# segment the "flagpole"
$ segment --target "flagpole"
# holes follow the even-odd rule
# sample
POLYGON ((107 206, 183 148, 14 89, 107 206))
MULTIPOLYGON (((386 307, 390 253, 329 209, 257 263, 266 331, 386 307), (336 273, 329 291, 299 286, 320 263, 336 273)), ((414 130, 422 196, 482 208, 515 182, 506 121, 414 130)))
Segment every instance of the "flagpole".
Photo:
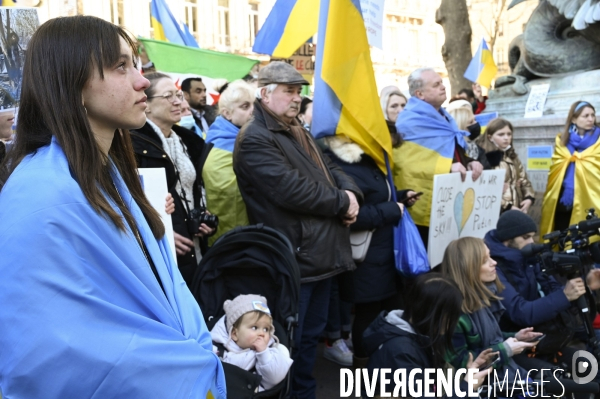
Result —
MULTIPOLYGON (((482 41, 481 39, 480 44, 477 52, 479 53, 478 68, 477 79, 478 81, 480 76, 482 69, 483 71, 482 55, 483 47, 483 43, 485 39, 482 36, 482 41)), ((476 81, 475 83, 480 83, 476 81)))

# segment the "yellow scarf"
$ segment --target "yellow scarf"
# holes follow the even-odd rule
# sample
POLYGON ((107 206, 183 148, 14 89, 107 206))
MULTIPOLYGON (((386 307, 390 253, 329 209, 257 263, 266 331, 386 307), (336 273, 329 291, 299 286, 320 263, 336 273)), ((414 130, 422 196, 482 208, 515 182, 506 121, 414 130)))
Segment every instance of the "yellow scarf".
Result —
POLYGON ((560 134, 555 138, 555 148, 549 173, 547 186, 542 205, 542 215, 540 227, 540 237, 554 230, 554 221, 556 208, 566 170, 571 162, 575 162, 575 192, 573 208, 570 224, 575 224, 585 219, 587 209, 592 208, 599 210, 600 206, 600 140, 582 152, 570 153, 569 149, 561 144, 560 134))

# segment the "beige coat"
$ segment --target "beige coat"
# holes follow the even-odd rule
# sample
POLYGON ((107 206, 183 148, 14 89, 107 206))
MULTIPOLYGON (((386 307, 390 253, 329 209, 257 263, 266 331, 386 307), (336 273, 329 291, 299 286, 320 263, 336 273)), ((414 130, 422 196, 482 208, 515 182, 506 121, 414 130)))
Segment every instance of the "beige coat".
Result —
POLYGON ((493 169, 505 169, 505 188, 502 196, 501 207, 502 211, 515 207, 520 208, 523 200, 527 198, 534 200, 535 192, 527 176, 526 170, 518 157, 512 148, 505 152, 503 152, 496 147, 487 139, 486 135, 482 135, 476 141, 486 152, 486 156, 493 169))

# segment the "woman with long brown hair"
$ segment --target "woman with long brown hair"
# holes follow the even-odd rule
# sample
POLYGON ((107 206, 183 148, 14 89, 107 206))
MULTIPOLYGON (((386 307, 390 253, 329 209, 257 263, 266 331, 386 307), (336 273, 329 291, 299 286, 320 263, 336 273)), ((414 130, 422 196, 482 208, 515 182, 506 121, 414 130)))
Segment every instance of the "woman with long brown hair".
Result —
POLYGON ((512 124, 508 120, 501 118, 497 118, 488 123, 484 136, 479 137, 476 143, 486 151, 486 156, 492 169, 505 169, 504 188, 501 201, 501 211, 517 210, 527 213, 534 202, 535 193, 524 166, 514 149, 513 144, 513 135, 514 129, 512 124))
POLYGON ((456 283, 464 298, 462 305, 462 312, 453 334, 453 350, 447 353, 447 360, 456 368, 466 367, 470 354, 476 356, 486 349, 491 348, 495 352, 499 352, 500 358, 498 368, 513 374, 518 371, 523 376, 523 370, 512 360, 512 356, 536 345, 528 341, 542 334, 533 332, 531 327, 523 329, 516 333, 503 333, 500 328, 498 322, 504 309, 500 301, 500 295, 504 287, 498 278, 495 269, 496 263, 490 256, 489 250, 482 239, 471 237, 463 237, 450 243, 445 251, 441 267, 443 275, 448 277, 456 283))
POLYGON ((137 50, 131 37, 119 27, 95 17, 77 16, 50 20, 42 25, 31 38, 26 52, 17 139, 1 168, 0 215, 0 274, 0 324, 6 327, 0 337, 0 382, 3 396, 14 398, 89 398, 178 397, 205 398, 209 388, 215 397, 225 397, 223 373, 218 359, 212 352, 210 337, 198 306, 187 288, 169 251, 161 219, 145 197, 138 176, 128 130, 145 124, 146 96, 143 91, 150 85, 137 69, 137 50))
POLYGON ((595 108, 589 103, 585 101, 577 101, 571 106, 563 132, 556 137, 554 152, 550 169, 546 191, 542 205, 542 216, 540 228, 540 236, 555 230, 563 230, 569 226, 585 219, 588 208, 598 208, 600 201, 600 129, 597 125, 595 108))

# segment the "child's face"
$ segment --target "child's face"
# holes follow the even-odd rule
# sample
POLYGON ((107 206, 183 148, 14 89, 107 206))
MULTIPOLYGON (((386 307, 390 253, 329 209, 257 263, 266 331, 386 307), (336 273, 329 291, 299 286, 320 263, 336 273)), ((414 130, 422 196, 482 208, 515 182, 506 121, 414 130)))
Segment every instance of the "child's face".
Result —
POLYGON ((264 314, 257 320, 256 315, 252 314, 243 314, 241 323, 238 328, 233 328, 232 333, 232 339, 240 348, 245 349, 250 348, 259 352, 264 351, 268 345, 270 338, 270 332, 272 324, 271 319, 268 315, 264 314))

